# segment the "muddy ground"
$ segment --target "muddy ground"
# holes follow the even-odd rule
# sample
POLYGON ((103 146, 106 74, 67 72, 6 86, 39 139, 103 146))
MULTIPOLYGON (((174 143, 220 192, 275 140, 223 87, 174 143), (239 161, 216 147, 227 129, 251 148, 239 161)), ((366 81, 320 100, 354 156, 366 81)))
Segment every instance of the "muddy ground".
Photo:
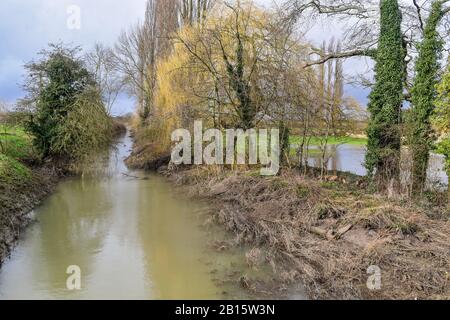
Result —
POLYGON ((45 165, 41 167, 32 169, 32 175, 30 179, 16 180, 7 182, 0 180, 0 267, 9 256, 14 246, 18 240, 22 232, 29 224, 32 220, 29 214, 42 200, 52 192, 61 174, 61 173, 50 165, 45 165))

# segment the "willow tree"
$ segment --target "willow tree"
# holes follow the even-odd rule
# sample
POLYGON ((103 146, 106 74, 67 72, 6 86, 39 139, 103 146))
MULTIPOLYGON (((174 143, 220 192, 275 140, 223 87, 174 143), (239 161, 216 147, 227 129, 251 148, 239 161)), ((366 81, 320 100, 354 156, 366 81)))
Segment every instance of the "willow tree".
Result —
POLYGON ((380 0, 380 32, 376 57, 375 76, 376 82, 370 95, 368 108, 371 114, 367 131, 368 137, 368 151, 366 157, 366 165, 370 177, 375 177, 378 183, 393 182, 398 181, 401 143, 400 132, 399 128, 401 111, 403 100, 403 82, 405 77, 404 62, 405 53, 403 47, 403 43, 401 27, 402 17, 397 0, 380 0))
POLYGON ((440 67, 439 61, 442 55, 443 43, 437 29, 441 20, 446 12, 443 9, 443 4, 448 1, 439 1, 433 2, 431 12, 425 27, 423 40, 419 46, 419 56, 415 65, 416 71, 416 76, 411 93, 412 103, 412 107, 408 121, 409 137, 409 145, 411 149, 413 158, 412 176, 413 178, 412 185, 414 194, 420 194, 423 190, 425 186, 430 155, 430 151, 435 141, 431 120, 434 108, 434 103, 436 99, 436 88, 440 67))
POLYGON ((190 69, 194 68, 196 72, 204 74, 207 80, 203 89, 194 88, 196 95, 202 95, 213 109, 220 109, 219 113, 225 126, 233 126, 244 129, 255 128, 260 105, 260 98, 256 86, 258 69, 264 50, 268 48, 265 35, 266 18, 264 12, 250 2, 241 4, 238 2, 235 6, 225 3, 212 14, 203 28, 187 28, 178 34, 177 40, 183 45, 191 58, 190 69))

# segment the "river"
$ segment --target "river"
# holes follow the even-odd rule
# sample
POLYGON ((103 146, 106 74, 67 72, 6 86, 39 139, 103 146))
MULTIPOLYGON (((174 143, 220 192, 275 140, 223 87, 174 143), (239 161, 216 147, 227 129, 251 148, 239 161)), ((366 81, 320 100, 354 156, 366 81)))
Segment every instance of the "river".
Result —
MULTIPOLYGON (((335 146, 335 145, 327 147, 326 158, 328 168, 331 172, 336 171, 347 172, 362 176, 366 176, 367 172, 364 166, 366 151, 366 147, 362 146, 346 144, 335 146)), ((448 185, 448 178, 445 170, 444 157, 436 154, 431 154, 430 159, 428 173, 428 184, 431 186, 444 185, 448 185)), ((308 161, 309 165, 320 168, 321 166, 321 153, 317 147, 311 147, 312 152, 310 153, 308 161)), ((410 161, 406 155, 408 153, 404 150, 402 158, 401 166, 403 174, 402 176, 405 181, 409 178, 409 174, 405 173, 409 170, 405 169, 410 167, 410 161)))
MULTIPOLYGON (((245 253, 249 248, 235 248, 220 253, 209 244, 225 240, 229 236, 218 226, 204 227, 208 209, 208 204, 183 198, 183 189, 177 188, 158 175, 127 169, 124 162, 132 146, 132 139, 127 135, 97 161, 95 170, 91 170, 82 176, 70 178, 60 183, 55 192, 31 213, 36 220, 24 233, 11 257, 0 270, 0 299, 248 299, 256 298, 239 286, 239 279, 242 275, 265 278, 271 271, 262 269, 258 271, 249 268, 245 261, 245 253), (71 290, 67 288, 68 266, 77 266, 81 273, 81 290, 71 290)), ((363 147, 345 145, 330 149, 329 170, 349 171, 364 176, 363 162, 365 151, 363 147)), ((441 165, 442 160, 433 155, 430 172, 446 184, 447 179, 441 165)), ((290 291, 291 299, 305 299, 302 288, 290 291)), ((313 154, 309 162, 314 165, 320 165, 318 157, 313 154)))
POLYGON ((96 173, 68 179, 59 184, 58 189, 31 214, 38 220, 27 229, 11 257, 0 271, 0 299, 229 299, 253 298, 235 282, 242 274, 251 274, 244 257, 245 248, 237 248, 221 254, 207 244, 223 240, 226 236, 219 227, 206 228, 202 226, 205 219, 206 204, 184 199, 180 195, 180 189, 176 189, 162 177, 138 171, 129 171, 124 164, 124 158, 129 154, 132 144, 131 138, 126 136, 119 141, 118 146, 98 161, 96 173), (66 283, 69 276, 66 272, 69 266, 77 266, 81 272, 81 290, 69 290, 66 283), (231 281, 222 281, 228 277, 231 281))

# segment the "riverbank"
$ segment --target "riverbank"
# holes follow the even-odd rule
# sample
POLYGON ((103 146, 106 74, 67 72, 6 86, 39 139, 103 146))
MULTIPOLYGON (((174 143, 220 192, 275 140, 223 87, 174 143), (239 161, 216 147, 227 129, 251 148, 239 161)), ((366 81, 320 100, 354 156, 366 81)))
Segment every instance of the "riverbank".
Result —
MULTIPOLYGON (((312 174, 305 176, 294 170, 283 170, 280 177, 261 177, 258 170, 231 171, 220 167, 172 167, 167 165, 168 157, 155 156, 150 145, 140 148, 138 142, 127 163, 135 168, 157 170, 175 184, 186 187, 190 197, 205 199, 214 206, 209 219, 225 227, 234 239, 220 249, 244 245, 254 248, 247 253, 247 263, 256 267, 261 264, 269 265, 273 270, 274 280, 268 287, 286 288, 301 282, 311 299, 450 299, 450 210, 445 193, 434 193, 427 196, 419 203, 400 197, 390 199, 371 190, 363 177, 344 173, 321 180, 312 174), (369 289, 368 283, 369 277, 379 270, 381 277, 381 289, 369 289)), ((254 290, 253 284, 247 280, 245 286, 254 290)))
POLYGON ((32 168, 27 167, 13 160, 4 160, 0 162, 1 171, 0 177, 0 267, 10 254, 15 244, 18 240, 23 230, 32 222, 32 218, 29 213, 47 196, 51 193, 60 178, 61 174, 56 168, 48 164, 40 167, 32 168))
MULTIPOLYGON (((210 220, 225 227, 235 239, 221 248, 245 245, 254 248, 247 253, 247 263, 256 267, 262 264, 268 265, 272 268, 277 288, 285 288, 302 282, 310 299, 450 299, 450 213, 445 194, 434 194, 419 204, 404 198, 389 199, 370 190, 364 178, 349 174, 330 177, 323 181, 313 175, 305 176, 294 170, 284 170, 279 177, 260 177, 257 170, 243 170, 233 171, 218 167, 167 167, 167 157, 152 157, 148 147, 135 149, 127 162, 133 166, 152 170, 156 169, 174 183, 187 187, 190 197, 206 199, 213 204, 210 220), (381 271, 381 290, 369 288, 368 281, 375 270, 381 271)), ((248 278, 245 283, 249 290, 256 289, 248 278)))
MULTIPOLYGON (((52 193, 57 183, 66 176, 71 175, 67 161, 56 161, 52 159, 42 161, 38 158, 32 145, 32 140, 20 126, 0 126, 0 143, 1 147, 0 160, 0 268, 9 255, 24 229, 33 221, 30 212, 52 193)), ((114 139, 126 133, 126 126, 120 122, 115 121, 112 130, 114 139)))
POLYGON ((234 246, 245 244, 255 247, 247 254, 248 262, 255 265, 269 263, 279 283, 290 285, 300 282, 304 285, 311 299, 450 299, 450 225, 448 207, 436 207, 432 213, 403 199, 389 200, 379 195, 374 195, 365 189, 363 180, 347 176, 325 182, 309 177, 304 177, 292 170, 285 170, 280 177, 264 178, 251 171, 233 172, 225 170, 196 168, 185 170, 159 170, 177 184, 188 186, 192 196, 209 199, 216 206, 212 214, 215 221, 222 225, 235 236, 234 246), (381 290, 370 290, 367 285, 371 269, 381 271, 381 290))

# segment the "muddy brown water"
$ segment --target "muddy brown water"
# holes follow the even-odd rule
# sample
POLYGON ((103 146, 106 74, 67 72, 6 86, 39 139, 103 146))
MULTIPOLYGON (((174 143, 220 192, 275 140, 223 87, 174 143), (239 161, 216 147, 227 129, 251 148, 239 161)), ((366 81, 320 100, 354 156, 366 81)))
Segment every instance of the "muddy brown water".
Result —
MULTIPOLYGON (((0 270, 0 299, 249 299, 256 298, 239 286, 239 278, 243 275, 253 278, 268 279, 270 272, 262 268, 258 271, 249 268, 245 261, 245 253, 249 248, 235 248, 220 253, 208 244, 229 239, 220 227, 204 227, 205 213, 209 208, 207 204, 185 199, 182 194, 182 189, 175 188, 162 177, 138 171, 129 171, 123 161, 130 151, 132 144, 131 137, 125 136, 119 141, 118 146, 97 160, 96 169, 80 177, 68 179, 60 184, 55 192, 38 208, 31 213, 38 220, 25 232, 11 257, 0 270), (81 290, 71 290, 67 288, 68 266, 79 266, 81 273, 81 290)), ((363 163, 366 148, 345 145, 330 149, 330 170, 348 171, 361 175, 365 174, 363 163)), ((448 181, 442 166, 442 159, 433 155, 430 168, 431 175, 444 183, 448 181)), ((291 288, 289 297, 293 299, 305 299, 304 291, 300 288, 291 288)), ((318 157, 313 155, 309 161, 320 166, 318 157)))
MULTIPOLYGON (((206 228, 202 225, 205 220, 206 204, 185 199, 180 194, 180 189, 176 189, 161 177, 143 172, 130 172, 122 162, 131 149, 132 141, 127 135, 110 154, 98 161, 96 173, 70 179, 61 183, 54 194, 32 213, 37 220, 25 233, 12 255, 0 271, 0 299, 241 299, 254 298, 240 287, 237 280, 244 274, 254 276, 245 261, 246 248, 237 248, 220 253, 207 244, 223 240, 228 236, 218 227, 206 228), (67 280, 70 275, 66 273, 69 266, 79 266, 81 273, 81 290, 68 290, 67 280)), ((304 297, 296 291, 292 298, 304 297)))

